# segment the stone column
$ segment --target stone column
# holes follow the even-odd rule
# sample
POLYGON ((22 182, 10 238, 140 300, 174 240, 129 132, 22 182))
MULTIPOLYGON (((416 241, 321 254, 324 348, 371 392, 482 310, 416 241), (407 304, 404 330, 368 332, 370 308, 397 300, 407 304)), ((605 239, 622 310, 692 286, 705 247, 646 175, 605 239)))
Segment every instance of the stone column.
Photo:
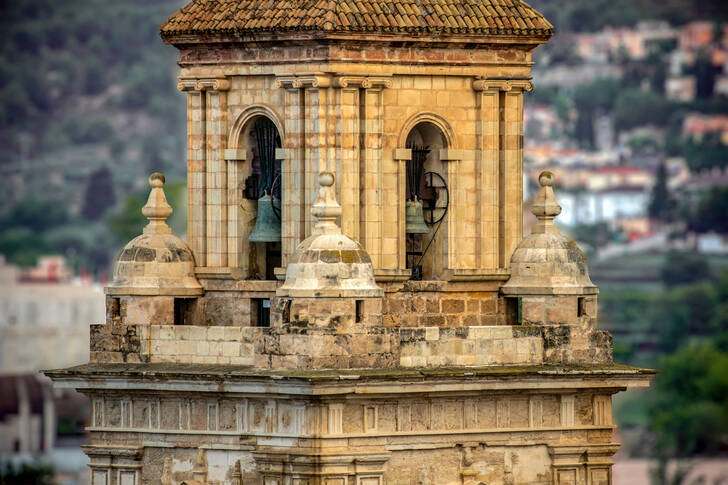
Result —
POLYGON ((206 165, 206 233, 207 237, 206 248, 206 266, 214 268, 227 268, 228 264, 227 207, 228 198, 227 189, 227 168, 223 156, 227 140, 227 96, 226 92, 230 87, 230 82, 223 78, 197 80, 197 91, 206 90, 206 127, 205 131, 206 145, 205 155, 206 165))
POLYGON ((206 200, 206 189, 207 185, 206 168, 206 97, 203 91, 197 90, 197 80, 181 78, 178 83, 179 90, 187 93, 187 175, 188 209, 187 237, 189 246, 195 257, 195 263, 198 268, 206 266, 207 245, 206 224, 207 219, 206 200))

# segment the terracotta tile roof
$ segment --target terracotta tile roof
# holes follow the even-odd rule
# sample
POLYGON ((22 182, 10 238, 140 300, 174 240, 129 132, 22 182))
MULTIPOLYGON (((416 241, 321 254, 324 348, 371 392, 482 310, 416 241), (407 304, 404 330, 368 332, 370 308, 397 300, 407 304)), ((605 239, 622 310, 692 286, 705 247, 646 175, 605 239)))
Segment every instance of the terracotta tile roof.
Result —
POLYGON ((307 31, 312 32, 335 33, 355 32, 490 35, 535 36, 549 36, 553 34, 553 27, 543 16, 521 0, 194 0, 173 14, 160 28, 163 38, 178 35, 307 31))

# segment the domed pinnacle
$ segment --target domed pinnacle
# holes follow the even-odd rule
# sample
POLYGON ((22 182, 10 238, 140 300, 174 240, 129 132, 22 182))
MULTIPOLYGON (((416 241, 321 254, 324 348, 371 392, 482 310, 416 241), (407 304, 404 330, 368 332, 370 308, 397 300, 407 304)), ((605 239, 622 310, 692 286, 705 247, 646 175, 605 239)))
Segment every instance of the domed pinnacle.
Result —
POLYGON ((330 172, 323 172, 319 174, 318 180, 320 186, 318 198, 312 206, 311 213, 317 220, 312 232, 313 235, 326 234, 341 234, 341 229, 337 223, 337 218, 342 214, 342 209, 336 199, 334 184, 335 178, 334 174, 330 172))
POLYGON ((535 198, 530 211, 537 217, 538 222, 533 228, 532 233, 537 234, 556 233, 560 232, 557 226, 553 222, 554 218, 560 214, 562 209, 556 201, 552 187, 554 180, 554 176, 552 172, 548 171, 543 171, 539 176, 539 183, 541 187, 535 198))
POLYGON ((171 230, 166 223, 166 219, 171 215, 173 211, 172 207, 168 204, 163 188, 165 182, 165 178, 163 174, 156 172, 149 176, 149 182, 151 189, 146 205, 142 209, 142 214, 148 218, 149 222, 142 232, 145 234, 170 234, 171 230))

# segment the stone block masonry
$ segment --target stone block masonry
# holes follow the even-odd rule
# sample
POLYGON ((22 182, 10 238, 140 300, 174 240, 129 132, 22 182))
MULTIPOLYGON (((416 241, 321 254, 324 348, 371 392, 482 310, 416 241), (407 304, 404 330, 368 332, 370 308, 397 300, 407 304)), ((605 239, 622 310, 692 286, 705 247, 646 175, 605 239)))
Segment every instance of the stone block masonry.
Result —
POLYGON ((333 327, 316 327, 298 326, 293 322, 282 327, 252 327, 165 325, 128 325, 116 323, 92 326, 91 341, 91 362, 232 364, 263 369, 283 369, 296 370, 323 369, 475 367, 499 365, 519 365, 611 363, 611 339, 608 333, 599 331, 585 332, 583 328, 566 326, 470 326, 454 328, 426 327, 389 328, 364 326, 353 332, 351 326, 333 327))

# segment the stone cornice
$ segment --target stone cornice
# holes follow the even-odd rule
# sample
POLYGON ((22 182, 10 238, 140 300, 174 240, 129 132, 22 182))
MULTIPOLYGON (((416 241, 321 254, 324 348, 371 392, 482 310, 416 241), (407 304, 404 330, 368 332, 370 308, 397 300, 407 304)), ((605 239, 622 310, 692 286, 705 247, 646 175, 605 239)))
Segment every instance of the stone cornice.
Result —
POLYGON ((482 78, 478 78, 473 81, 472 88, 476 91, 486 91, 490 90, 503 91, 521 90, 526 91, 532 91, 533 85, 531 81, 527 79, 512 79, 482 78))
POLYGON ((231 85, 230 81, 224 77, 217 77, 215 78, 180 78, 177 85, 178 90, 185 92, 188 91, 226 91, 230 89, 231 85))
POLYGON ((288 89, 313 88, 328 88, 331 84, 331 77, 324 74, 311 74, 313 75, 289 76, 284 76, 276 78, 276 87, 288 89))

